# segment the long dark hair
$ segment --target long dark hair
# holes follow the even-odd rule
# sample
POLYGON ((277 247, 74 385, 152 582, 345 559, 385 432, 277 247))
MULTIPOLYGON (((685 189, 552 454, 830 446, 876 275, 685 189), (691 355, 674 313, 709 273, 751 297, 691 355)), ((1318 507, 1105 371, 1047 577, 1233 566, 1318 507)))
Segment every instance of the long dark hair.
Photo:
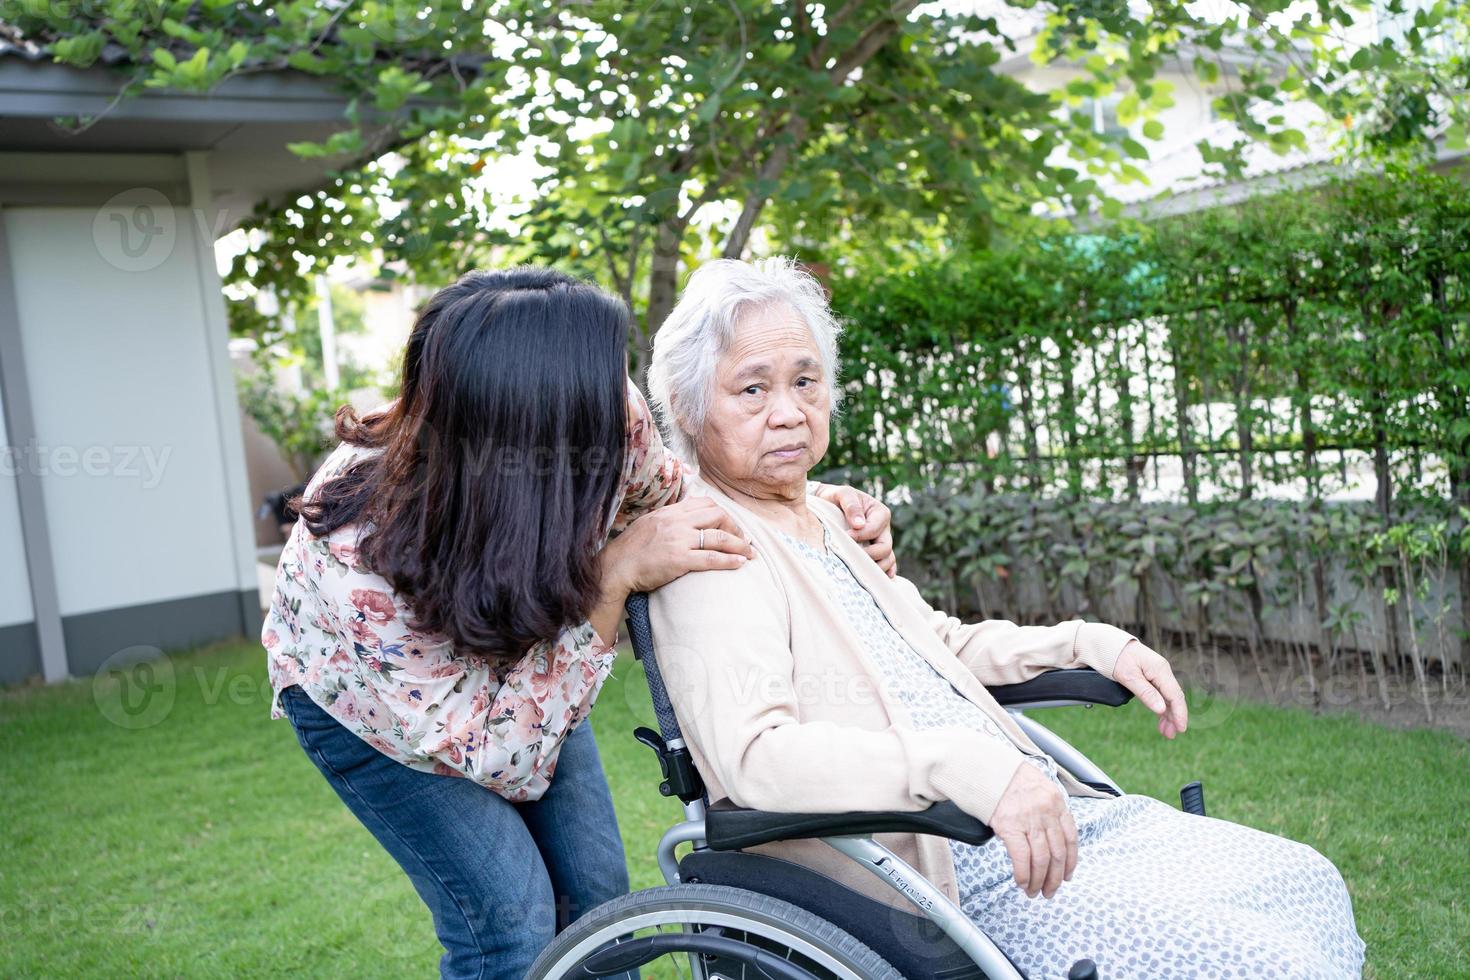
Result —
POLYGON ((348 524, 366 521, 358 548, 359 559, 408 601, 412 628, 445 636, 460 652, 488 657, 519 657, 532 645, 586 619, 599 597, 598 552, 621 485, 627 425, 626 353, 630 314, 623 302, 588 283, 551 270, 527 267, 506 271, 469 273, 431 297, 418 316, 404 351, 400 398, 384 410, 359 418, 349 405, 338 410, 335 433, 347 443, 384 450, 360 459, 298 507, 310 531, 319 537, 348 524))

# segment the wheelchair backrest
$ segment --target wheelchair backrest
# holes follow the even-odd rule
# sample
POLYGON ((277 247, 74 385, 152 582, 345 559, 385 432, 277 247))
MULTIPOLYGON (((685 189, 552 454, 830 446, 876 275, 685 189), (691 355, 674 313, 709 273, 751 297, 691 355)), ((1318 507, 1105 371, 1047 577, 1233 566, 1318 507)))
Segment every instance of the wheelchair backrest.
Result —
POLYGON ((643 666, 660 732, 666 743, 673 743, 683 738, 659 668, 654 647, 653 634, 648 611, 648 594, 639 592, 629 596, 625 609, 634 653, 643 666))

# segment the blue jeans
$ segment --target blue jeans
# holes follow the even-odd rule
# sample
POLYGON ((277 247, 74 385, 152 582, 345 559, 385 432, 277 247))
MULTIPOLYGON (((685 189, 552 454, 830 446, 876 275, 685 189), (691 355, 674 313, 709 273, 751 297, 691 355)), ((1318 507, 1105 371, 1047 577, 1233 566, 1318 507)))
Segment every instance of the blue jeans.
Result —
POLYGON ((280 701, 304 750, 344 802, 405 871, 430 911, 444 952, 439 964, 443 979, 522 980, 538 954, 560 929, 594 906, 629 891, 625 859, 614 810, 589 721, 584 720, 564 742, 550 788, 537 802, 514 804, 470 780, 414 770, 378 752, 330 716, 297 686, 283 690, 280 701))

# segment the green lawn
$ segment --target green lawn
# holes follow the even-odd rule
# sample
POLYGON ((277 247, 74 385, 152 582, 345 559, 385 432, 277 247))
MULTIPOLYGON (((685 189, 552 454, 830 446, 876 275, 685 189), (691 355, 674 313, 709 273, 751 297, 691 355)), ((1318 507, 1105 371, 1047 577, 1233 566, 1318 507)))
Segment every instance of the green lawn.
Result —
MULTIPOLYGON (((262 655, 254 645, 234 644, 173 658, 173 706, 157 721, 157 705, 134 715, 118 711, 116 685, 84 683, 0 693, 0 791, 5 817, 0 847, 0 976, 431 976, 438 951, 427 914, 396 867, 344 808, 298 749, 287 721, 268 722, 262 655)), ((1203 777, 1211 813, 1311 843, 1337 863, 1348 881, 1375 977, 1470 977, 1470 746, 1452 734, 1424 731, 1392 731, 1343 717, 1315 718, 1304 712, 1198 700, 1193 730, 1174 744, 1159 739, 1136 704, 1122 711, 1063 709, 1043 716, 1129 788, 1174 802, 1179 784, 1203 777)), ((616 796, 636 888, 659 884, 652 853, 657 836, 679 813, 676 805, 657 796, 653 755, 630 737, 631 728, 652 718, 638 666, 622 660, 593 717, 616 796)))

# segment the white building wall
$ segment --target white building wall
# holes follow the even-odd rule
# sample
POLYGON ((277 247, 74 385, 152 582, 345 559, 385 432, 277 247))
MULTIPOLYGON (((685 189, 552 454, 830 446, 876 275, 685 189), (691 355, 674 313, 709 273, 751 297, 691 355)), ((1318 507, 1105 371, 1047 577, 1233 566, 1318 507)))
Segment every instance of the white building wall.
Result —
MULTIPOLYGON (((33 621, 33 609, 22 530, 15 474, 17 466, 24 465, 24 460, 12 451, 0 459, 0 628, 33 621)), ((0 399, 0 433, 5 432, 3 399, 0 399)))
MULTIPOLYGON (((1165 126, 1164 139, 1158 143, 1148 141, 1145 145, 1152 147, 1191 141, 1212 121, 1211 101, 1223 90, 1223 86, 1215 86, 1213 91, 1192 74, 1167 69, 1161 70, 1156 80, 1169 83, 1173 105, 1158 112, 1155 117, 1165 126)), ((1090 71, 1068 64, 1029 65, 1014 73, 1014 77, 1032 91, 1041 92, 1061 91, 1074 79, 1093 80, 1090 71)), ((1129 128, 1131 136, 1142 141, 1141 122, 1134 122, 1129 128)), ((1118 89, 1117 94, 1127 94, 1127 87, 1118 89)))
MULTIPOLYGON (((41 664, 34 626, 34 616, 15 475, 17 466, 24 463, 15 453, 9 451, 0 460, 0 683, 19 681, 40 672, 41 664)), ((3 398, 0 398, 0 435, 5 432, 3 398)))
MULTIPOLYGON (((9 208, 4 211, 36 430, 36 464, 40 469, 62 617, 240 591, 230 498, 227 489, 209 339, 201 324, 204 307, 197 230, 189 210, 163 206, 143 213, 142 227, 108 219, 107 208, 9 208)), ((8 539, 5 489, 0 489, 0 548, 8 539)))

